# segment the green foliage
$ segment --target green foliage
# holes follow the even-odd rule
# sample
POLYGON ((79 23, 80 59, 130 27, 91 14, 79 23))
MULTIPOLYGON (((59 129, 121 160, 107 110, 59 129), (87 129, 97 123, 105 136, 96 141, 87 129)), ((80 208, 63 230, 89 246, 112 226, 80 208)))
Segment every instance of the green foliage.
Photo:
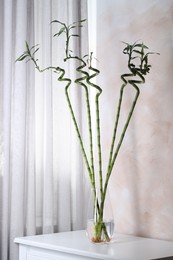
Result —
POLYGON ((28 61, 32 60, 36 65, 36 63, 38 60, 37 58, 35 61, 35 53, 38 52, 39 48, 38 46, 40 45, 37 44, 32 47, 30 49, 27 41, 25 42, 26 46, 26 50, 21 56, 20 55, 16 61, 22 61, 27 58, 28 58, 27 62, 28 61))
POLYGON ((65 70, 58 66, 52 66, 42 69, 39 68, 38 61, 35 56, 39 49, 38 45, 34 45, 31 49, 26 41, 26 51, 15 61, 24 61, 22 60, 32 61, 37 69, 41 72, 50 69, 59 74, 58 80, 66 84, 65 89, 65 94, 76 132, 78 137, 85 163, 88 171, 91 184, 94 195, 94 202, 96 214, 95 233, 94 242, 100 242, 102 233, 103 231, 108 242, 110 239, 105 228, 103 217, 104 206, 108 183, 117 157, 132 116, 140 93, 139 84, 145 83, 145 76, 150 72, 151 66, 149 62, 149 56, 154 52, 148 52, 148 47, 144 44, 135 42, 134 44, 130 44, 123 42, 126 46, 123 51, 124 54, 128 55, 128 73, 121 74, 122 84, 120 91, 112 138, 112 141, 110 149, 109 158, 105 181, 103 184, 101 139, 100 126, 100 121, 99 98, 102 93, 102 89, 91 81, 101 72, 92 66, 93 53, 79 57, 76 55, 72 55, 73 51, 69 49, 69 45, 71 37, 79 37, 80 35, 75 32, 73 34, 73 30, 79 30, 87 19, 84 19, 77 22, 67 25, 58 20, 54 20, 50 23, 56 24, 61 26, 53 36, 54 37, 58 37, 65 33, 66 42, 64 62, 73 59, 77 60, 80 64, 75 70, 81 74, 79 78, 75 79, 75 83, 82 87, 84 89, 86 98, 87 115, 90 151, 90 156, 87 155, 85 147, 75 115, 71 101, 69 91, 72 81, 70 78, 65 77, 65 70), (90 88, 95 88, 96 92, 95 99, 96 119, 97 139, 98 160, 99 166, 99 175, 100 199, 98 200, 96 189, 96 182, 95 163, 93 149, 93 136, 91 112, 90 106, 89 91, 90 88), (127 86, 131 85, 135 90, 135 95, 119 140, 117 145, 115 148, 115 143, 118 126, 124 91, 127 86))
POLYGON ((129 56, 128 61, 128 66, 131 71, 135 74, 137 72, 141 73, 143 75, 147 75, 145 74, 149 73, 151 66, 148 62, 148 56, 152 54, 158 54, 160 53, 149 52, 145 53, 145 49, 148 49, 148 47, 142 43, 138 43, 138 45, 135 41, 135 43, 131 45, 125 42, 122 42, 127 45, 124 49, 123 52, 123 53, 128 55, 129 56), (139 66, 131 62, 134 60, 137 59, 139 60, 139 66), (139 55, 136 55, 137 54, 139 55))
POLYGON ((68 53, 73 51, 71 50, 69 50, 69 42, 71 37, 79 37, 79 34, 70 34, 71 32, 71 30, 76 29, 84 26, 81 24, 87 20, 85 19, 82 20, 78 21, 79 22, 74 22, 71 24, 67 26, 66 24, 61 22, 62 21, 56 20, 54 20, 50 23, 56 23, 62 25, 62 26, 57 33, 54 34, 53 37, 59 36, 58 37, 63 33, 65 34, 66 38, 66 55, 65 59, 66 59, 72 55, 68 53))

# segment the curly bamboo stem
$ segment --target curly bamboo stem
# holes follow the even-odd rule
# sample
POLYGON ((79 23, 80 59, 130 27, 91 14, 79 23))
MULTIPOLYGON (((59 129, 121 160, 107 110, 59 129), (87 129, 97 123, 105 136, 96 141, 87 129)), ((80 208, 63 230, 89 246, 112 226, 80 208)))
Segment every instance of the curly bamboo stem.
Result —
POLYGON ((94 194, 94 200, 96 203, 97 197, 96 193, 95 176, 94 163, 93 146, 92 126, 91 117, 91 112, 90 105, 88 88, 87 87, 83 82, 85 80, 89 77, 89 74, 84 70, 83 70, 86 66, 86 62, 82 59, 77 56, 70 56, 64 61, 71 59, 75 59, 83 63, 81 64, 83 65, 78 66, 76 70, 85 76, 83 77, 77 78, 74 82, 82 86, 85 90, 86 104, 87 108, 88 124, 89 135, 90 145, 90 152, 91 168, 90 181, 91 181, 94 194))
POLYGON ((102 197, 103 191, 103 184, 102 167, 102 159, 101 142, 100 124, 99 103, 99 98, 102 92, 102 89, 98 86, 90 81, 91 79, 95 77, 100 73, 99 70, 96 69, 91 66, 89 66, 89 70, 94 71, 94 74, 89 75, 88 79, 87 77, 87 82, 90 86, 95 88, 98 92, 96 95, 95 99, 96 115, 96 120, 97 138, 98 152, 99 170, 100 189, 100 194, 102 197))
POLYGON ((83 143, 78 126, 74 113, 71 102, 69 97, 68 90, 69 87, 71 83, 71 80, 67 78, 64 78, 65 72, 65 70, 61 68, 59 68, 59 70, 61 73, 60 77, 58 79, 59 81, 63 81, 68 82, 65 88, 65 92, 67 100, 72 117, 73 121, 77 134, 80 144, 85 161, 89 174, 91 180, 91 184, 93 185, 92 178, 92 173, 87 157, 84 147, 83 143))

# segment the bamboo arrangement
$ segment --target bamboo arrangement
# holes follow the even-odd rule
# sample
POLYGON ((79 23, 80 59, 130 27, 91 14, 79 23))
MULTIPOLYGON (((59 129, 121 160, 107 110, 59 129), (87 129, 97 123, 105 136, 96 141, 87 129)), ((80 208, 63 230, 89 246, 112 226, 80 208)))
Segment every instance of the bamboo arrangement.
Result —
POLYGON ((87 116, 89 137, 90 155, 87 155, 80 131, 70 98, 69 89, 73 81, 65 76, 65 70, 58 66, 50 66, 40 70, 38 63, 38 61, 35 57, 35 53, 39 50, 38 44, 30 48, 26 41, 26 51, 15 61, 31 60, 39 72, 43 72, 46 70, 51 70, 59 74, 58 80, 65 83, 65 93, 70 112, 79 141, 83 156, 89 175, 90 181, 94 196, 94 202, 96 215, 94 225, 94 234, 92 240, 94 242, 103 242, 102 235, 104 233, 105 242, 109 242, 111 238, 107 232, 103 217, 105 201, 108 185, 113 168, 118 154, 135 108, 140 93, 139 84, 145 83, 145 77, 150 70, 151 66, 148 62, 148 56, 153 52, 146 52, 149 48, 142 43, 135 43, 131 45, 127 43, 123 43, 127 46, 123 49, 123 53, 128 55, 128 65, 129 73, 123 74, 121 75, 122 85, 120 89, 119 98, 112 139, 105 181, 103 183, 102 160, 101 138, 100 133, 100 121, 99 100, 102 90, 99 86, 93 83, 92 79, 96 77, 101 72, 97 69, 92 67, 92 54, 81 57, 74 55, 72 50, 69 47, 71 37, 79 37, 79 35, 71 33, 74 29, 83 27, 83 23, 87 20, 83 20, 67 25, 57 20, 53 20, 52 23, 60 25, 61 27, 54 37, 58 37, 62 34, 65 34, 66 38, 64 63, 74 59, 79 62, 80 66, 76 67, 76 71, 80 73, 81 77, 76 79, 74 82, 84 88, 86 100, 87 116), (122 104, 123 96, 126 86, 132 86, 135 90, 135 95, 126 121, 116 148, 115 146, 115 142, 122 104), (100 197, 98 200, 96 189, 96 177, 94 156, 93 147, 93 140, 92 121, 90 104, 89 91, 90 88, 94 88, 96 91, 95 99, 96 119, 97 147, 98 152, 99 186, 100 197))

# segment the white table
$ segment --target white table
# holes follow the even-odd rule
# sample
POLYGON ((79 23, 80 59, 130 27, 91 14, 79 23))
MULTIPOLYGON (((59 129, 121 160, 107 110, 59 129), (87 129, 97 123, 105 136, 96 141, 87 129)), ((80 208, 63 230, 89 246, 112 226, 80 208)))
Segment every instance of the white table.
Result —
POLYGON ((68 232, 52 234, 26 237, 18 238, 15 239, 15 243, 19 243, 19 260, 88 260, 94 260, 98 259, 107 260, 138 260, 161 259, 166 259, 173 260, 173 242, 132 236, 121 234, 116 234, 113 242, 109 244, 94 244, 89 241, 86 236, 84 231, 74 231, 72 232, 68 232))

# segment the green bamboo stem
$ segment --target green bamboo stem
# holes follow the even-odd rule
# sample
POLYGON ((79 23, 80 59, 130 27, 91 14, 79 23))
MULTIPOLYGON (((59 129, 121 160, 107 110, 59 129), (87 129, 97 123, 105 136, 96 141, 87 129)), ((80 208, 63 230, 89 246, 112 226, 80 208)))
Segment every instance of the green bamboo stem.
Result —
POLYGON ((95 101, 96 107, 96 122, 97 132, 97 136, 98 152, 99 168, 100 185, 100 192, 102 197, 103 188, 103 186, 102 182, 103 184, 102 169, 102 160, 101 143, 101 138, 100 127, 100 123, 99 106, 99 97, 101 93, 100 91, 100 93, 96 95, 95 101))
MULTIPOLYGON (((135 107, 136 105, 137 100, 140 92, 139 91, 138 87, 136 85, 135 89, 136 87, 137 92, 135 96, 135 98, 131 107, 127 120, 122 133, 120 139, 119 144, 118 142, 117 148, 114 154, 113 159, 110 165, 109 166, 109 170, 106 176, 106 178, 104 186, 103 194, 101 203, 100 207, 103 211, 104 207, 104 205, 106 196, 107 188, 112 171, 114 164, 120 148, 122 143, 127 129, 131 118, 135 107)), ((103 214, 102 210, 101 213, 102 214, 103 214)))
POLYGON ((131 72, 131 74, 125 74, 121 76, 121 79, 125 82, 122 86, 120 91, 120 95, 118 107, 115 124, 110 152, 108 167, 105 184, 104 187, 104 192, 103 199, 101 204, 101 208, 103 208, 109 179, 111 175, 114 164, 125 135, 127 129, 136 104, 138 98, 140 93, 138 86, 135 84, 140 84, 145 82, 145 78, 142 76, 147 74, 148 73, 151 66, 149 65, 148 64, 148 55, 152 53, 150 53, 144 54, 144 48, 148 48, 148 47, 142 44, 138 44, 134 43, 135 44, 131 45, 124 43, 128 46, 122 52, 129 55, 128 63, 128 67, 131 72), (132 85, 136 90, 136 94, 125 125, 115 152, 113 156, 113 152, 116 135, 117 129, 120 113, 122 100, 123 92, 124 87, 127 85, 127 81, 125 77, 137 76, 135 75, 139 76, 140 80, 128 80, 128 83, 132 85), (137 58, 141 59, 140 60, 140 66, 136 68, 136 66, 131 61, 137 58), (134 52, 141 55, 133 57, 133 52, 134 52), (140 47, 141 51, 135 49, 136 47, 140 47))
POLYGON ((114 147, 115 142, 116 138, 117 129, 120 116, 120 114, 122 102, 124 89, 126 85, 126 83, 121 86, 119 98, 117 111, 116 116, 115 124, 114 127, 112 140, 111 147, 109 155, 109 159, 108 164, 107 172, 111 171, 110 170, 112 159, 114 147))
POLYGON ((96 95, 95 99, 96 115, 96 122, 97 138, 98 152, 99 170, 100 189, 100 195, 102 198, 103 190, 103 184, 102 167, 102 159, 101 142, 100 125, 99 105, 99 98, 102 92, 102 89, 98 86, 90 81, 91 79, 95 77, 100 73, 99 70, 98 70, 94 68, 90 65, 89 68, 89 70, 94 71, 94 74, 88 76, 90 77, 87 78, 87 82, 90 86, 95 88, 98 92, 96 95))
POLYGON ((120 76, 122 77, 121 78, 124 83, 122 85, 120 89, 119 99, 118 103, 116 116, 115 119, 115 123, 113 131, 112 141, 109 155, 109 158, 107 170, 107 174, 109 173, 111 166, 113 153, 116 137, 117 131, 120 115, 121 108, 123 96, 124 90, 127 85, 127 81, 125 77, 134 76, 134 74, 124 74, 120 76))
POLYGON ((131 118, 139 96, 140 92, 139 88, 134 84, 133 85, 136 90, 136 94, 130 110, 127 120, 123 129, 123 131, 120 138, 119 143, 118 142, 117 148, 114 154, 111 164, 109 166, 109 171, 108 171, 105 183, 104 190, 104 196, 106 195, 107 187, 109 179, 111 175, 112 170, 116 159, 119 152, 119 150, 121 146, 126 133, 126 131, 127 129, 131 118))
POLYGON ((68 90, 69 87, 71 83, 71 80, 66 78, 64 78, 65 72, 65 70, 61 68, 59 68, 59 70, 61 73, 60 77, 58 79, 59 81, 63 81, 68 82, 68 83, 65 88, 65 92, 67 100, 71 114, 73 121, 77 134, 80 144, 82 152, 84 157, 88 172, 89 172, 89 173, 90 178, 91 182, 92 187, 94 184, 92 176, 92 171, 89 164, 86 153, 84 147, 83 143, 78 126, 74 113, 71 102, 69 97, 68 90))
POLYGON ((66 24, 62 23, 61 22, 56 20, 56 22, 57 22, 63 25, 65 30, 64 31, 66 35, 66 48, 65 50, 66 56, 64 60, 65 61, 69 60, 70 59, 75 59, 83 63, 82 64, 82 65, 78 67, 77 68, 76 70, 82 74, 86 75, 83 77, 81 77, 75 80, 75 83, 79 84, 84 87, 85 91, 86 99, 87 110, 88 122, 89 138, 90 142, 90 155, 92 174, 92 178, 95 183, 94 163, 93 149, 93 145, 92 130, 91 117, 90 106, 88 89, 86 85, 82 82, 88 77, 88 73, 82 69, 86 67, 86 65, 85 61, 77 56, 71 56, 69 52, 69 41, 71 36, 80 36, 78 35, 70 35, 70 30, 77 27, 78 26, 74 24, 79 24, 80 27, 81 25, 81 23, 85 21, 85 19, 78 22, 75 22, 67 27, 66 24))
POLYGON ((65 57, 68 58, 69 54, 69 45, 70 37, 69 33, 70 29, 69 28, 65 23, 61 22, 58 20, 54 20, 50 23, 57 23, 62 25, 63 26, 60 31, 60 32, 54 35, 54 36, 58 36, 62 33, 64 32, 66 35, 66 44, 65 53, 65 57))
MULTIPOLYGON (((87 108, 88 124, 89 135, 90 145, 90 152, 91 168, 91 172, 89 172, 90 179, 93 190, 94 196, 94 201, 95 201, 94 205, 97 204, 97 208, 99 211, 99 207, 96 194, 95 179, 94 162, 93 149, 93 145, 92 130, 91 117, 90 106, 88 89, 86 85, 82 82, 89 76, 87 72, 82 69, 87 66, 84 60, 76 56, 71 56, 71 54, 69 52, 69 41, 71 36, 80 36, 78 35, 71 35, 69 34, 70 30, 76 27, 76 25, 74 24, 79 24, 80 28, 81 26, 82 28, 81 23, 85 21, 85 19, 76 23, 74 23, 70 25, 67 27, 65 24, 60 22, 56 20, 55 22, 57 22, 63 25, 65 30, 63 32, 65 32, 66 36, 66 47, 65 52, 66 56, 64 60, 65 61, 69 60, 70 59, 76 59, 83 63, 83 65, 79 66, 76 70, 86 76, 79 78, 75 80, 75 83, 80 84, 85 89, 86 101, 87 108)), ((59 36, 60 34, 59 33, 62 33, 63 28, 62 28, 58 34, 59 36)))
POLYGON ((103 199, 103 185, 102 166, 101 146, 100 125, 99 106, 99 96, 101 95, 102 91, 102 89, 97 85, 91 82, 91 79, 97 76, 100 72, 100 71, 95 68, 94 69, 91 65, 92 58, 92 54, 91 52, 89 70, 95 72, 89 76, 87 80, 87 82, 90 86, 95 88, 98 92, 96 95, 95 99, 96 113, 96 118, 97 138, 98 151, 99 165, 99 170, 100 190, 100 205, 98 214, 98 218, 96 222, 95 223, 95 234, 93 238, 93 242, 101 242, 101 238, 102 232, 103 231, 107 242, 110 241, 109 235, 108 235, 106 227, 103 221, 103 209, 101 205, 101 203, 103 199))
POLYGON ((136 94, 133 102, 129 113, 125 124, 118 144, 115 152, 111 162, 108 167, 108 171, 106 177, 105 186, 104 184, 103 200, 101 204, 101 207, 104 207, 104 203, 106 195, 107 188, 110 176, 111 176, 112 170, 115 163, 115 161, 119 152, 119 150, 121 146, 123 141, 129 124, 133 113, 140 93, 140 91, 137 85, 135 84, 141 84, 145 82, 145 80, 141 73, 137 72, 139 71, 134 71, 136 72, 131 74, 126 74, 122 75, 122 79, 126 80, 125 79, 124 77, 129 77, 138 75, 141 80, 128 80, 128 83, 132 85, 135 89, 136 90, 136 94))
POLYGON ((127 80, 124 78, 130 76, 135 76, 132 74, 124 74, 120 76, 122 77, 121 78, 124 83, 122 85, 120 89, 119 99, 118 103, 116 116, 115 118, 115 122, 114 126, 112 139, 110 151, 109 155, 109 159, 108 163, 107 172, 107 174, 110 170, 112 159, 113 153, 116 137, 117 131, 120 115, 121 108, 123 96, 124 90, 127 84, 127 80))
MULTIPOLYGON (((76 70, 82 74, 84 74, 84 77, 77 78, 75 81, 75 83, 81 85, 85 90, 86 104, 87 108, 88 126, 89 133, 90 149, 90 156, 91 164, 92 176, 90 176, 90 181, 92 182, 92 186, 94 195, 94 201, 96 202, 97 198, 96 192, 95 179, 94 161, 93 148, 93 141, 92 130, 91 113, 90 105, 88 88, 87 87, 83 82, 85 80, 89 77, 89 74, 85 71, 82 69, 86 67, 86 65, 85 61, 77 56, 71 56, 66 59, 65 60, 65 61, 69 59, 75 59, 83 63, 83 64, 78 67, 77 68, 76 70)), ((98 204, 96 203, 97 205, 97 209, 98 208, 98 204)))
POLYGON ((75 80, 75 83, 79 84, 84 87, 85 91, 86 99, 87 110, 88 120, 88 128, 89 132, 90 146, 90 150, 91 168, 93 173, 93 177, 95 174, 94 163, 93 146, 93 139, 92 128, 91 115, 91 111, 89 98, 89 94, 88 87, 82 82, 80 81, 83 81, 87 79, 89 75, 86 71, 85 71, 82 69, 86 67, 86 62, 82 59, 76 56, 77 57, 69 57, 71 58, 75 58, 84 64, 80 66, 75 69, 86 76, 79 78, 75 80))

